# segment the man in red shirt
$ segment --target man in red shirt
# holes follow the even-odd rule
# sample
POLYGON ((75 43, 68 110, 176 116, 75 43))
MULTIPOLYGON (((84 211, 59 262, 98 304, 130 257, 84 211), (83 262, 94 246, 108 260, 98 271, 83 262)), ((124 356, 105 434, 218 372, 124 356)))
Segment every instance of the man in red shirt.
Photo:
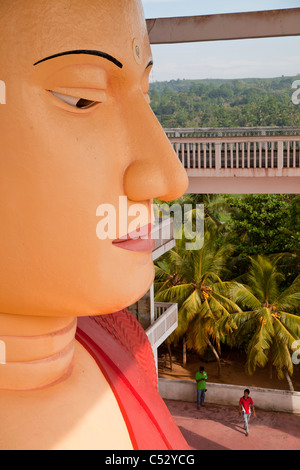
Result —
POLYGON ((255 410, 252 398, 250 397, 250 393, 249 389, 245 389, 244 392, 244 396, 240 398, 239 405, 239 415, 243 414, 244 422, 244 427, 246 431, 246 436, 248 436, 249 432, 249 431, 248 427, 251 414, 252 411, 253 413, 254 418, 256 416, 255 411, 255 410))

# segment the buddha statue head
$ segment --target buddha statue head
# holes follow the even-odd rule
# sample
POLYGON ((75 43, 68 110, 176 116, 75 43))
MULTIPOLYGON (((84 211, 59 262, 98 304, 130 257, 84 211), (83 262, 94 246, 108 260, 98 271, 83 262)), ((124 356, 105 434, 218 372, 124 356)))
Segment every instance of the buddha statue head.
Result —
MULTIPOLYGON (((110 313, 132 304, 146 292, 153 281, 154 270, 150 243, 126 249, 110 238, 100 240, 96 233, 98 206, 111 203, 116 209, 116 216, 119 221, 119 196, 126 196, 128 209, 135 204, 141 204, 149 215, 143 226, 149 226, 152 199, 172 200, 181 196, 187 188, 187 175, 149 105, 148 91, 152 57, 142 6, 140 0, 15 0, 0 0, 0 79, 5 85, 6 97, 5 104, 0 104, 0 214, 1 224, 0 247, 0 311, 7 314, 43 316, 80 316, 110 313)), ((117 227, 116 239, 120 239, 128 233, 128 227, 117 227)))

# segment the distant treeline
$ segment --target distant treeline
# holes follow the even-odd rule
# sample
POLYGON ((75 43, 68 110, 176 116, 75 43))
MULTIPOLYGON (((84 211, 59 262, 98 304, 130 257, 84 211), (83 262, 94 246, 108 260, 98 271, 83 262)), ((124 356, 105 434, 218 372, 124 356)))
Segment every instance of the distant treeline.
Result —
POLYGON ((262 79, 256 78, 223 80, 219 79, 195 80, 173 80, 166 82, 155 82, 150 85, 151 106, 158 119, 163 127, 241 127, 264 126, 300 126, 300 105, 293 104, 292 99, 293 92, 292 87, 293 82, 300 79, 300 75, 292 77, 284 77, 262 79))

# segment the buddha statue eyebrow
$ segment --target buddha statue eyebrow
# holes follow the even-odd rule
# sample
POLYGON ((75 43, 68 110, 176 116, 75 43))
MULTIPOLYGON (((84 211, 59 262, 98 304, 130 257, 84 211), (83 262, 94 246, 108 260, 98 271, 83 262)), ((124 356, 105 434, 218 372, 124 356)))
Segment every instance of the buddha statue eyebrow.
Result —
POLYGON ((81 54, 92 55, 104 58, 110 61, 120 68, 123 68, 123 64, 114 57, 104 52, 93 50, 71 50, 73 51, 68 51, 60 53, 55 54, 45 58, 38 61, 33 64, 35 66, 41 63, 54 58, 63 56, 68 55, 77 55, 81 54))

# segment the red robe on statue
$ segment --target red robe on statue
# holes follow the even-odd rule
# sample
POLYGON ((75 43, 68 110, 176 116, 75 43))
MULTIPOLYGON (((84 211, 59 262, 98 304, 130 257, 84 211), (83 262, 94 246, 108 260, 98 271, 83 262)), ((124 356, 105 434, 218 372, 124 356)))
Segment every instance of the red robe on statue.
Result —
POLYGON ((93 317, 78 318, 78 325, 76 338, 93 357, 110 385, 118 403, 129 433, 134 450, 191 450, 183 437, 164 402, 158 392, 157 374, 152 349, 147 336, 140 324, 128 310, 125 309, 117 313, 93 317))

